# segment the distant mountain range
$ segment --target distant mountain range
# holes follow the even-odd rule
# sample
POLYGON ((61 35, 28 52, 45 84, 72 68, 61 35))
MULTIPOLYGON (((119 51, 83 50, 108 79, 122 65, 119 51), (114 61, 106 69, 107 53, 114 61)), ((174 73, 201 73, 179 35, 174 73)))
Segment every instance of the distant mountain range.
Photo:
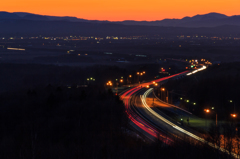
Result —
POLYGON ((181 19, 166 19, 158 21, 150 21, 152 22, 142 21, 138 22, 134 21, 126 21, 120 22, 126 25, 138 25, 157 26, 163 26, 182 27, 214 27, 226 25, 235 25, 240 26, 240 15, 234 16, 227 16, 223 14, 215 13, 211 13, 203 15, 198 15, 191 17, 185 17, 181 19))
POLYGON ((130 21, 132 20, 114 22, 106 21, 89 20, 76 18, 77 17, 71 17, 65 16, 67 17, 50 16, 34 14, 22 12, 16 12, 12 13, 6 12, 0 12, 0 20, 23 20, 44 21, 60 21, 77 22, 81 22, 102 23, 111 23, 127 25, 138 25, 151 26, 182 27, 214 27, 226 25, 233 25, 240 26, 240 15, 231 16, 227 16, 223 14, 215 13, 211 13, 202 15, 198 15, 191 17, 185 17, 181 19, 167 19, 155 21, 130 21))
POLYGON ((193 17, 186 17, 182 19, 166 19, 159 21, 153 21, 149 22, 145 21, 127 21, 115 22, 105 21, 89 20, 81 19, 74 17, 64 17, 50 16, 40 15, 28 13, 18 12, 12 13, 4 12, 0 12, 0 36, 29 36, 38 35, 53 36, 68 35, 105 36, 107 35, 112 36, 147 35, 151 35, 174 36, 183 34, 184 35, 192 35, 196 34, 203 35, 213 35, 225 36, 240 35, 240 16, 231 16, 231 17, 221 14, 215 13, 211 13, 204 15, 197 15, 193 17))

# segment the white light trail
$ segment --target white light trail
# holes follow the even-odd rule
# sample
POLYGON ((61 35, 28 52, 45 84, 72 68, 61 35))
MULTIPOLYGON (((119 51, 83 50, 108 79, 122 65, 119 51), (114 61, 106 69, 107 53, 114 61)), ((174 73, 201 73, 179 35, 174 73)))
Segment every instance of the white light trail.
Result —
MULTIPOLYGON (((195 135, 190 132, 189 132, 174 124, 160 115, 160 114, 157 113, 147 105, 146 100, 146 98, 150 93, 153 89, 154 88, 151 88, 149 89, 141 96, 140 97, 145 108, 152 114, 159 119, 163 121, 169 125, 170 125, 174 128, 183 133, 186 134, 191 137, 195 139, 204 143, 206 143, 210 146, 214 148, 219 149, 223 152, 225 152, 229 154, 230 154, 228 150, 224 150, 226 149, 220 147, 220 148, 212 143, 207 142, 207 141, 202 138, 195 135)), ((233 153, 231 153, 232 156, 237 157, 237 154, 233 153)))
POLYGON ((193 71, 193 72, 188 73, 187 76, 194 74, 207 68, 208 67, 204 66, 203 67, 193 71))

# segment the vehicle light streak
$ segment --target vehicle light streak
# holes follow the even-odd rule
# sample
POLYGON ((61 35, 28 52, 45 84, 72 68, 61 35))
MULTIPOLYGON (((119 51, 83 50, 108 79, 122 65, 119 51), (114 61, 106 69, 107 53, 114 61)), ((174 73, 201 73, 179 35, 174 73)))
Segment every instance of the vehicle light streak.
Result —
POLYGON ((194 71, 187 74, 187 76, 194 74, 207 68, 208 67, 204 66, 202 68, 195 70, 194 71))
POLYGON ((147 90, 141 97, 142 102, 145 108, 152 114, 159 119, 163 121, 174 128, 183 133, 186 134, 191 137, 195 139, 204 143, 206 143, 210 146, 217 149, 222 150, 220 151, 225 152, 232 155, 232 156, 237 157, 237 154, 233 153, 229 153, 229 151, 224 149, 224 148, 219 147, 216 145, 212 143, 207 142, 207 141, 202 138, 195 135, 188 131, 187 131, 176 125, 171 122, 163 117, 159 114, 157 113, 148 106, 146 102, 146 97, 151 93, 149 92, 153 91, 153 88, 151 88, 147 90))
POLYGON ((146 122, 140 117, 130 109, 129 105, 131 97, 131 96, 139 90, 142 88, 140 87, 136 87, 132 89, 125 92, 121 97, 122 98, 124 98, 125 107, 126 111, 125 111, 129 119, 136 125, 141 129, 147 133, 155 138, 162 140, 165 143, 169 145, 173 142, 172 140, 166 137, 152 126, 146 122))
POLYGON ((167 144, 171 144, 173 141, 165 136, 157 130, 152 126, 146 122, 134 112, 130 109, 129 105, 130 101, 130 97, 135 93, 141 89, 152 84, 154 83, 152 82, 158 82, 163 81, 168 79, 179 75, 183 75, 189 72, 190 71, 184 71, 184 72, 173 75, 159 79, 149 82, 141 84, 138 86, 130 89, 125 92, 121 95, 121 99, 123 100, 125 105, 126 113, 129 119, 140 128, 152 136, 156 138, 158 138, 163 141, 167 144))

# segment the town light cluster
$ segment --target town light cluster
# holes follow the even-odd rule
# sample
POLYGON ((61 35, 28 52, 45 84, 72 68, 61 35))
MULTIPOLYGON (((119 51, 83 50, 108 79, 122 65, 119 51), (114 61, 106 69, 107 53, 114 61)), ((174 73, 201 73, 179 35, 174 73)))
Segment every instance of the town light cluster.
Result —
POLYGON ((193 71, 193 72, 188 73, 187 76, 194 74, 198 72, 206 69, 208 67, 204 66, 203 67, 193 71))

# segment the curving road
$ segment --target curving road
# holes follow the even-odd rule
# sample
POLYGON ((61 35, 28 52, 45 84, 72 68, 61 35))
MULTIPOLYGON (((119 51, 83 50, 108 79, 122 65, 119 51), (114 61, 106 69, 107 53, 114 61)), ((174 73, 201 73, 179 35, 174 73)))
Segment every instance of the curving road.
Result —
MULTIPOLYGON (((154 141, 154 140, 158 139, 169 145, 173 143, 176 138, 182 141, 188 141, 192 140, 196 142, 202 142, 207 144, 210 146, 220 150, 229 154, 230 153, 226 150, 204 140, 201 136, 201 134, 188 128, 181 126, 181 124, 175 121, 160 111, 155 107, 153 107, 149 99, 148 101, 149 96, 153 90, 153 88, 146 88, 154 82, 159 83, 167 80, 171 78, 175 78, 179 76, 187 75, 191 75, 191 72, 185 70, 184 72, 173 75, 149 82, 141 84, 138 86, 127 90, 121 94, 121 98, 125 104, 126 112, 132 124, 138 131, 149 139, 154 141)), ((161 103, 167 106, 173 106, 166 103, 161 103)), ((180 110, 186 113, 191 114, 191 113, 184 110, 180 110)), ((232 153, 230 154, 236 157, 236 154, 232 153)), ((195 74, 198 71, 194 71, 195 74)), ((176 108, 179 109, 181 108, 176 108)))

